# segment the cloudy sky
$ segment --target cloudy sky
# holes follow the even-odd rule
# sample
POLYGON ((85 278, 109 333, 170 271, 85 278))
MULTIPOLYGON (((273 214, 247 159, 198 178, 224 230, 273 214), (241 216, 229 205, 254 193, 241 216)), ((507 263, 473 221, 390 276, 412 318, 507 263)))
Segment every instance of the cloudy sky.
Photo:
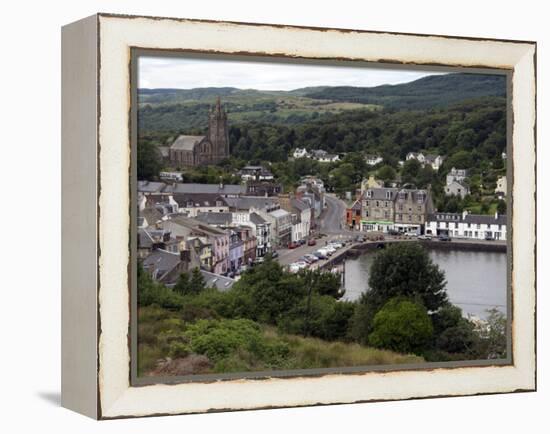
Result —
POLYGON ((435 74, 435 72, 397 69, 388 69, 341 66, 327 66, 281 63, 219 60, 165 57, 140 57, 138 69, 139 88, 177 88, 186 89, 202 87, 234 87, 242 89, 275 90, 290 90, 304 87, 325 85, 332 86, 362 86, 367 87, 385 84, 397 84, 412 81, 425 76, 435 74))

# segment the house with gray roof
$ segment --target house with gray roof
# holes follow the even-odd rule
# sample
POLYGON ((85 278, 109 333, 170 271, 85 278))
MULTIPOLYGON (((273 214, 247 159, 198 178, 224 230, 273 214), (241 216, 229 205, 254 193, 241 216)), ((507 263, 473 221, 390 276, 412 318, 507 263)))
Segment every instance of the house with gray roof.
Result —
POLYGON ((232 287, 235 282, 235 280, 231 278, 224 276, 216 274, 203 270, 200 271, 205 281, 205 286, 208 287, 215 288, 222 292, 228 291, 232 287))
POLYGON ((247 188, 243 185, 223 184, 224 183, 216 184, 183 183, 175 183, 175 184, 167 186, 164 191, 174 194, 205 194, 218 195, 224 197, 237 197, 244 194, 247 188))
POLYGON ((466 211, 462 213, 433 213, 429 214, 425 227, 425 233, 434 236, 445 235, 456 238, 483 240, 487 239, 505 241, 507 237, 507 216, 496 213, 493 215, 483 215, 471 214, 466 211))
POLYGON ((161 249, 158 249, 151 252, 148 256, 143 259, 142 264, 144 270, 151 275, 154 280, 167 284, 174 284, 178 279, 180 274, 189 271, 190 267, 189 262, 185 260, 180 253, 169 252, 161 249))
POLYGON ((226 202, 226 198, 223 196, 218 194, 200 193, 174 193, 173 198, 178 206, 178 212, 182 213, 189 217, 195 217, 201 213, 219 213, 228 212, 229 208, 226 202))

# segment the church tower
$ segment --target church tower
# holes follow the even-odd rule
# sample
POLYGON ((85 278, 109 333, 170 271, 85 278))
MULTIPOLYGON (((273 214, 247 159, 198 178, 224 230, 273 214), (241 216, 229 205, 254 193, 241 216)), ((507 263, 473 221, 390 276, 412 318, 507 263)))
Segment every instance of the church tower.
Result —
POLYGON ((210 110, 208 124, 208 138, 212 145, 212 161, 216 163, 229 156, 229 135, 228 130, 227 115, 221 104, 220 97, 218 97, 215 106, 210 110))

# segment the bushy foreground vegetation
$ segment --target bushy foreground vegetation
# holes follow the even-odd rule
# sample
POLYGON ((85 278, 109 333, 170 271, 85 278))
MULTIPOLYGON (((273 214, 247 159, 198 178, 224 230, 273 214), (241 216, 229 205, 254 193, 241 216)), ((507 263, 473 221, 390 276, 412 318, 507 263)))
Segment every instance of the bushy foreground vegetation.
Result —
POLYGON ((449 303, 445 289, 445 276, 431 260, 422 246, 416 243, 394 244, 377 254, 370 272, 369 288, 357 302, 341 301, 339 277, 329 273, 307 271, 296 274, 286 273, 278 263, 270 259, 246 272, 230 290, 223 292, 205 287, 199 271, 183 275, 172 289, 153 281, 141 268, 138 273, 139 302, 138 361, 140 374, 188 374, 351 366, 429 361, 466 360, 506 357, 506 319, 497 311, 491 311, 487 323, 477 324, 463 317, 460 309, 449 303))

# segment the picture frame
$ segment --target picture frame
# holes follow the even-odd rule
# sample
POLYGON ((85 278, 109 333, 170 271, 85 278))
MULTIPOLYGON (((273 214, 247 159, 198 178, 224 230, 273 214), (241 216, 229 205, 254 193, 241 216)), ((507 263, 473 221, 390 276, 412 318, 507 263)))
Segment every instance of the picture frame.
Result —
POLYGON ((536 302, 535 262, 536 258, 536 74, 536 44, 532 42, 379 32, 101 14, 64 26, 62 34, 62 348, 62 405, 92 418, 101 419, 360 402, 531 391, 536 390, 536 345, 535 336, 536 302), (262 57, 307 61, 361 62, 381 66, 450 67, 468 70, 495 70, 509 75, 511 96, 509 159, 512 214, 509 244, 512 248, 509 280, 513 302, 510 306, 511 356, 507 363, 468 364, 412 369, 374 369, 301 375, 214 379, 186 382, 136 384, 132 371, 131 340, 136 327, 131 294, 133 282, 131 227, 132 173, 136 157, 132 150, 132 57, 136 50, 153 50, 157 52, 262 57))

